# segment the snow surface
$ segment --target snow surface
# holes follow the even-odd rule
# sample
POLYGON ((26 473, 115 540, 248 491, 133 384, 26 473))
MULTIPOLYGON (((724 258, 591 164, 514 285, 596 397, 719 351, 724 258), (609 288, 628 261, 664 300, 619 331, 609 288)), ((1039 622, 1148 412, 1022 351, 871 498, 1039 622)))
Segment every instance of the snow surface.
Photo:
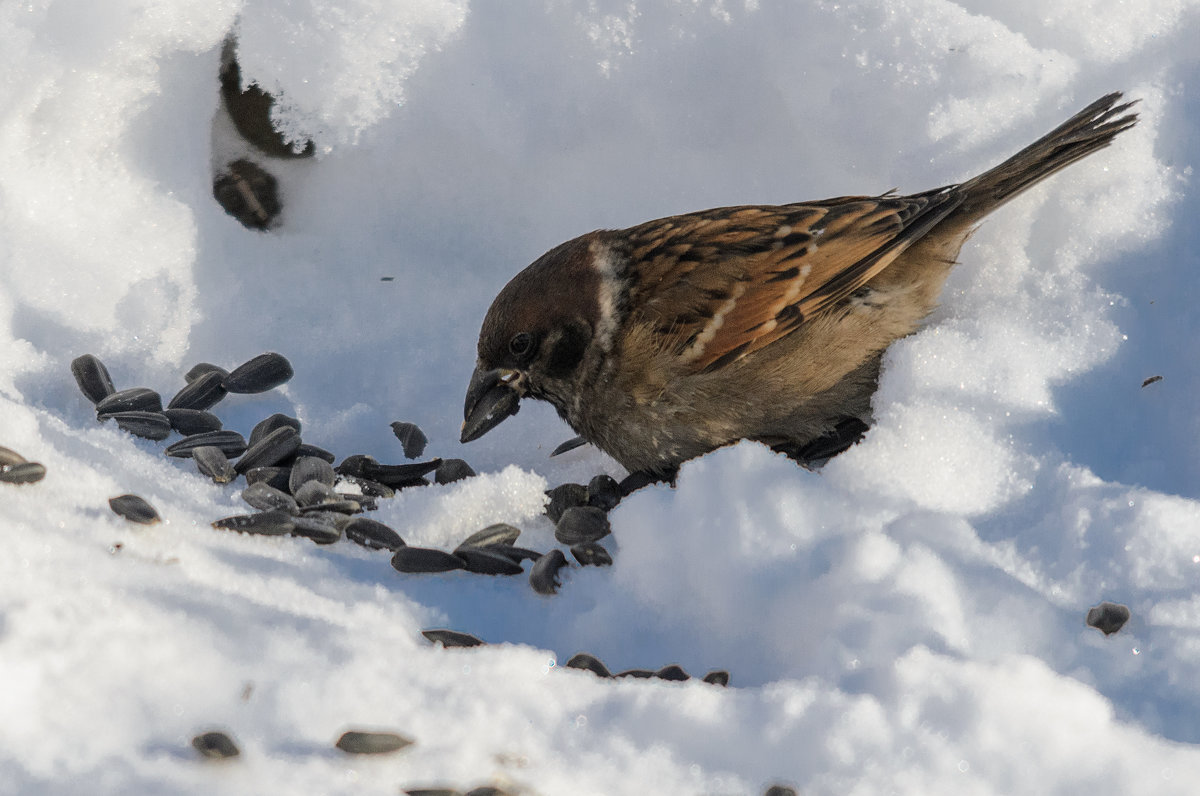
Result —
POLYGON ((812 794, 1194 794, 1200 774, 1200 373, 1195 366, 1200 319, 1200 196, 1196 190, 1200 4, 1186 0, 868 0, 852 3, 567 0, 470 4, 435 0, 34 0, 0 3, 0 442, 49 468, 40 484, 0 487, 0 791, 8 793, 395 793, 402 787, 498 785, 525 794, 757 794, 775 782, 812 794), (531 406, 475 444, 458 445, 461 403, 481 315, 504 281, 547 248, 585 231, 718 205, 927 188, 968 177, 1021 147, 1094 98, 1118 88, 1141 100, 1138 128, 993 216, 966 247, 929 328, 891 349, 876 404, 879 423, 861 444, 816 475, 749 443, 686 464, 675 488, 646 488, 612 511, 614 567, 570 570, 559 596, 539 598, 523 578, 398 575, 383 552, 216 532, 207 523, 242 508, 237 487, 216 487, 151 443, 99 424, 72 381, 68 362, 85 351, 103 358, 120 387, 149 385, 170 395, 198 360, 233 366, 265 350, 287 354, 298 373, 284 388, 219 404, 226 425, 244 432, 274 410, 297 414, 312 443, 401 462, 390 421, 417 421, 430 437, 429 454, 467 458, 482 474, 476 480, 404 493, 377 513, 412 543, 447 547, 491 521, 518 523, 524 546, 551 548, 542 489, 620 468, 590 448, 546 458, 571 433, 547 406, 531 406), (317 159, 273 164, 286 200, 281 225, 267 234, 244 230, 211 200, 212 171, 231 156, 216 80, 222 42, 232 30, 241 34, 243 77, 280 92, 279 126, 318 143, 317 159), (694 675, 728 668, 732 686, 602 679, 556 665, 584 649, 615 670, 678 663, 694 675), (396 729, 417 742, 392 756, 352 759, 331 746, 345 727, 396 729), (223 765, 199 760, 188 740, 211 727, 229 731, 243 755, 223 765), (109 511, 106 499, 128 491, 151 500, 166 522, 134 527, 109 511), (1088 608, 1104 599, 1129 605, 1133 620, 1112 638, 1083 625, 1088 608), (433 626, 475 633, 492 645, 467 651, 433 648, 418 632, 433 626))

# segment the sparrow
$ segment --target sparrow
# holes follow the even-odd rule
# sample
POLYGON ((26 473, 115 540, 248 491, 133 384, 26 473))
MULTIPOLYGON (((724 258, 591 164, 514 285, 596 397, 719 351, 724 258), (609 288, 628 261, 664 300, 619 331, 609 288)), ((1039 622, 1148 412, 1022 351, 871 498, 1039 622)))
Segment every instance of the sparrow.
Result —
POLYGON ((523 397, 548 401, 581 438, 603 450, 633 474, 670 480, 681 462, 743 439, 758 440, 805 463, 820 462, 855 443, 868 428, 883 354, 891 343, 915 332, 937 304, 939 293, 965 242, 985 216, 1050 175, 1104 147, 1138 120, 1119 92, 1102 97, 1011 158, 969 180, 910 195, 847 196, 792 204, 730 206, 667 217, 622 230, 596 230, 554 247, 514 277, 500 292, 486 313, 478 339, 478 360, 467 390, 461 441, 475 440, 516 412, 523 397))

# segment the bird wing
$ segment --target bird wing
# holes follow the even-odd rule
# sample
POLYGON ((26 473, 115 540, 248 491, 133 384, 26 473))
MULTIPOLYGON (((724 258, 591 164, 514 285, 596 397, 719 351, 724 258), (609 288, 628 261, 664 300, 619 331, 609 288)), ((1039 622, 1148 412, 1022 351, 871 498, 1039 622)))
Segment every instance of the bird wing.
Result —
POLYGON ((911 196, 845 197, 791 205, 726 207, 651 221, 628 230, 638 295, 631 295, 631 303, 667 345, 699 371, 715 369, 774 342, 845 299, 893 262, 897 256, 955 209, 963 200, 953 186, 911 196))

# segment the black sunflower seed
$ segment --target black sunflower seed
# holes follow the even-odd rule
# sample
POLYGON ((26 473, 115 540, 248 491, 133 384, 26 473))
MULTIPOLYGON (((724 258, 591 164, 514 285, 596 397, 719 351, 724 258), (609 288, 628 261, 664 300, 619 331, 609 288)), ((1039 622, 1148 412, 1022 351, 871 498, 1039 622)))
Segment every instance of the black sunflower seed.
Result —
POLYGON ((515 562, 520 563, 525 560, 530 560, 535 561, 543 555, 541 552, 531 549, 504 544, 488 545, 488 548, 496 552, 509 558, 515 562))
POLYGON ((524 573, 521 565, 497 549, 491 548, 466 545, 461 545, 452 553, 465 561, 467 571, 479 574, 496 575, 515 575, 524 573))
POLYGON ((222 430, 222 422, 218 417, 210 412, 203 410, 175 408, 167 408, 163 412, 174 430, 185 436, 214 431, 222 430))
POLYGON ((437 484, 447 484, 475 476, 476 473, 465 460, 455 458, 443 459, 436 469, 435 480, 437 484))
POLYGON ((298 433, 302 432, 301 422, 296 418, 280 413, 276 413, 256 424, 252 430, 248 439, 249 444, 253 445, 270 433, 281 427, 291 427, 298 433))
POLYGON ((179 458, 187 458, 191 456, 194 449, 203 446, 211 445, 219 448, 230 458, 239 456, 245 452, 246 444, 242 435, 235 431, 229 430, 221 430, 191 435, 169 446, 165 450, 166 455, 179 458))
POLYGON ((261 535, 282 535, 290 533, 295 527, 292 516, 283 511, 275 510, 252 514, 231 516, 214 521, 211 525, 215 528, 261 535))
POLYGON ((565 667, 570 668, 584 670, 592 672, 599 677, 606 678, 612 677, 610 670, 596 657, 588 653, 581 652, 573 656, 566 662, 565 667))
POLYGON ((401 572, 410 573, 433 573, 464 569, 465 565, 464 561, 450 553, 441 550, 426 548, 406 546, 397 549, 391 561, 393 567, 401 572))
POLYGON ((395 435, 401 443, 405 457, 411 459, 417 458, 423 454, 427 443, 427 438, 420 428, 413 423, 396 421, 390 424, 395 435))
POLYGON ((316 481, 332 488, 336 483, 337 475, 330 463, 317 457, 299 457, 293 462, 289 480, 290 491, 295 494, 302 485, 309 481, 316 481))
POLYGON ((12 484, 26 484, 38 482, 43 479, 46 473, 45 466, 37 462, 26 461, 11 465, 0 466, 0 482, 12 484))
POLYGON ((293 518, 294 527, 292 531, 293 535, 306 537, 318 544, 331 544, 341 539, 341 531, 333 515, 317 512, 293 518))
POLYGON ((764 791, 763 796, 798 796, 797 792, 793 787, 777 784, 773 784, 764 791))
POLYGON ((468 546, 513 545, 521 533, 519 528, 503 523, 495 523, 470 535, 460 544, 468 546))
POLYGON ((194 737, 191 742, 192 746, 203 756, 210 759, 225 759, 238 756, 240 752, 234 741, 226 733, 219 731, 210 731, 194 737))
POLYGON ((302 443, 295 453, 293 458, 298 458, 302 456, 317 458, 322 460, 332 465, 336 458, 332 452, 318 446, 308 443, 302 443))
POLYGON ((374 549, 380 549, 397 550, 405 544, 401 537, 391 528, 383 523, 364 517, 354 517, 344 530, 346 537, 359 544, 374 549))
POLYGON ((403 791, 406 796, 466 796, 459 791, 452 788, 433 787, 431 788, 410 788, 403 791))
POLYGON ((294 493, 297 503, 302 506, 313 506, 336 501, 340 499, 332 487, 318 481, 306 481, 300 485, 294 493))
POLYGON ((339 478, 341 482, 352 484, 358 488, 364 496, 375 498, 389 498, 394 497, 395 492, 392 488, 373 480, 351 475, 339 474, 339 478))
POLYGON ((567 565, 566 557, 560 549, 555 548, 536 560, 530 572, 529 581, 535 592, 545 595, 551 595, 556 593, 561 585, 558 575, 559 570, 567 565))
POLYGON ((322 512, 337 515, 345 518, 345 522, 349 522, 349 515, 359 514, 364 510, 362 504, 354 500, 340 497, 310 505, 302 506, 300 510, 301 514, 309 514, 317 512, 322 512))
POLYGON ((366 478, 365 471, 371 466, 377 466, 378 462, 373 457, 363 454, 355 454, 345 458, 342 462, 335 467, 335 470, 339 475, 360 478, 366 478))
POLYGON ((560 444, 550 453, 550 457, 554 457, 570 451, 587 444, 587 441, 581 436, 576 436, 560 444))
POLYGON ((191 382, 209 372, 218 372, 223 376, 228 374, 227 370, 219 366, 206 362, 202 362, 195 365, 187 371, 184 377, 186 382, 191 382))
POLYGON ((430 642, 440 644, 445 648, 460 647, 468 648, 487 644, 477 637, 467 633, 446 629, 430 629, 422 631, 422 635, 430 642))
POLYGON ((691 679, 685 670, 677 664, 670 664, 661 668, 655 672, 655 677, 663 680, 681 682, 691 679))
POLYGON ((413 740, 392 732, 365 731, 351 730, 343 733, 336 743, 336 747, 348 753, 355 754, 383 754, 397 751, 414 743, 413 740))
POLYGON ((225 389, 232 393, 248 394, 265 392, 287 382, 294 374, 291 364, 284 356, 273 352, 268 352, 257 356, 237 367, 226 376, 223 381, 225 389))
POLYGON ((71 362, 71 371, 81 391, 95 405, 116 391, 107 369, 98 358, 90 354, 85 354, 78 357, 71 362))
POLYGON ((434 459, 429 461, 410 464, 386 465, 370 460, 362 462, 362 473, 352 473, 384 484, 394 489, 413 485, 421 481, 423 476, 436 470, 441 463, 442 459, 434 459))
POLYGON ((168 408, 177 409, 184 409, 207 410, 216 404, 227 395, 227 391, 223 385, 223 377, 218 371, 210 371, 188 382, 182 389, 178 391, 168 404, 168 408))
POLYGON ((280 510, 292 515, 299 515, 299 507, 294 497, 263 482, 259 482, 250 485, 242 491, 241 496, 246 503, 255 508, 265 511, 280 510))
POLYGON ((160 522, 161 518, 153 507, 145 500, 139 496, 131 494, 127 494, 111 498, 108 502, 113 512, 132 522, 140 524, 154 524, 160 522))
POLYGON ((655 677, 656 673, 653 671, 645 669, 629 669, 620 672, 613 675, 614 678, 623 678, 646 679, 655 677))
POLYGON ((233 466, 238 473, 244 473, 254 468, 275 465, 295 452, 301 443, 300 436, 292 427, 280 427, 269 433, 252 446, 248 447, 244 453, 233 466))
POLYGON ((570 546, 571 553, 582 566, 610 566, 613 562, 611 556, 605 548, 596 542, 585 542, 570 546))
POLYGON ((596 507, 588 506, 577 506, 565 510, 556 524, 555 537, 561 544, 570 545, 596 541, 611 533, 611 526, 604 512, 596 507))
POLYGON ((600 474, 591 479, 587 487, 588 505, 599 508, 603 511, 607 512, 614 508, 620 503, 622 496, 621 488, 618 482, 610 476, 604 474, 600 474))
POLYGON ((1086 619, 1087 624, 1103 632, 1106 636, 1118 632, 1132 616, 1128 607, 1123 605, 1109 602, 1103 602, 1089 610, 1086 619))
POLYGON ((703 682, 710 684, 721 686, 728 686, 730 679, 730 675, 728 671, 722 670, 712 670, 703 677, 703 682))
POLYGON ((25 463, 27 460, 20 454, 4 446, 0 446, 0 467, 8 467, 19 464, 25 463))
POLYGON ((145 411, 161 413, 163 409, 160 394, 147 388, 133 388, 112 393, 97 403, 95 408, 98 416, 128 411, 145 411))
POLYGON ((556 524, 564 511, 568 508, 587 505, 588 499, 587 487, 581 484, 571 483, 566 483, 546 491, 550 499, 545 509, 545 514, 556 524))
POLYGON ((221 449, 215 446, 201 446, 192 450, 192 458, 199 472, 211 478, 215 483, 223 484, 232 482, 236 477, 236 472, 230 462, 221 449))
POLYGON ((132 410, 105 414, 100 417, 104 420, 111 419, 115 421, 120 428, 130 434, 155 441, 161 441, 170 435, 172 429, 169 420, 164 414, 157 412, 132 410))
POLYGON ((265 483, 277 489, 285 491, 289 489, 290 473, 290 468, 277 466, 271 467, 260 467, 252 468, 245 473, 247 484, 265 483))

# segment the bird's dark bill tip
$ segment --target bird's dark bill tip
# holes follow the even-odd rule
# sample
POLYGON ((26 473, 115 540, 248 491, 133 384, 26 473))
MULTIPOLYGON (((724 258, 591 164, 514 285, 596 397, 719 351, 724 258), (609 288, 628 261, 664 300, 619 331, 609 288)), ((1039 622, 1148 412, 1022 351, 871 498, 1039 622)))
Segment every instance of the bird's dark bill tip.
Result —
POLYGON ((468 390, 460 439, 462 443, 470 442, 482 436, 519 410, 520 394, 502 379, 499 371, 481 371, 477 370, 471 380, 468 390))

